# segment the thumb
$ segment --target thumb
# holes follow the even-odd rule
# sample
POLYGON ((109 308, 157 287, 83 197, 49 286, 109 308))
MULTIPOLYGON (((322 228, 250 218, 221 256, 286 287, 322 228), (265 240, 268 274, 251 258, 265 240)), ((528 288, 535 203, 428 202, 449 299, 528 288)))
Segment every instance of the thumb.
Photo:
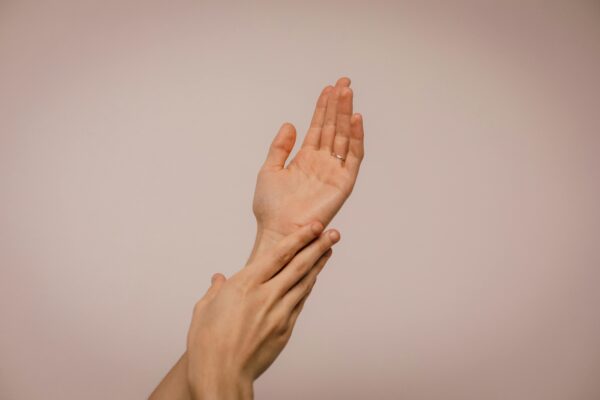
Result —
POLYGON ((226 277, 223 274, 219 273, 214 273, 211 279, 211 285, 209 289, 207 291, 205 295, 205 298, 210 299, 214 298, 217 294, 222 286, 226 281, 226 277))
POLYGON ((281 127, 278 133, 271 144, 264 166, 268 168, 281 169, 283 168, 288 157, 294 146, 296 139, 296 131, 294 126, 290 123, 284 123, 281 127))

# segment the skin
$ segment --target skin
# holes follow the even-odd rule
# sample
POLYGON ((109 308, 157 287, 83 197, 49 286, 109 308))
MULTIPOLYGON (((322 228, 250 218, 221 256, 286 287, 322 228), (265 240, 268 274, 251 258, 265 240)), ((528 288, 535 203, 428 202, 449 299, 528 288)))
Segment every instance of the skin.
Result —
MULTIPOLYGON (((182 356, 151 395, 150 399, 201 399, 252 398, 252 383, 274 360, 286 343, 310 290, 306 293, 289 314, 287 330, 273 321, 282 322, 283 310, 265 319, 266 311, 257 311, 261 304, 273 306, 274 292, 279 293, 275 285, 243 286, 244 270, 259 270, 258 265, 263 265, 276 254, 281 243, 313 222, 322 228, 328 225, 353 190, 364 155, 364 132, 362 115, 353 112, 353 93, 350 87, 350 79, 342 77, 332 86, 325 87, 318 98, 310 127, 300 149, 293 159, 285 166, 296 141, 296 129, 289 123, 283 124, 271 145, 266 159, 258 174, 253 204, 253 210, 257 223, 257 232, 254 246, 244 269, 228 280, 221 274, 214 274, 211 287, 205 296, 211 299, 197 304, 188 336, 188 350, 182 356), (245 332, 245 336, 238 336, 230 342, 222 342, 232 331, 245 332), (227 288, 221 297, 208 293, 221 293, 221 287, 227 288), (337 154, 346 160, 337 159, 332 154, 337 154)), ((322 257, 314 260, 306 279, 295 285, 302 288, 309 284, 310 288, 327 259, 322 257)), ((300 252, 275 276, 283 275, 302 252, 300 252)))
POLYGON ((350 78, 339 78, 335 86, 328 86, 323 89, 318 99, 309 129, 299 151, 286 167, 285 164, 296 141, 296 131, 293 125, 288 123, 283 124, 271 145, 266 159, 258 174, 253 204, 253 210, 257 223, 257 238, 249 260, 265 251, 284 236, 310 221, 316 220, 327 226, 353 190, 364 155, 364 132, 362 115, 353 112, 353 92, 350 88, 350 78), (341 155, 345 161, 332 156, 332 153, 341 155))
POLYGON ((323 232, 323 225, 316 221, 285 237, 269 250, 228 279, 219 273, 213 275, 211 286, 203 297, 196 303, 188 335, 186 352, 167 375, 151 395, 149 399, 253 399, 253 383, 276 359, 288 342, 299 315, 316 282, 317 278, 332 254, 331 247, 340 240, 340 233, 334 229, 323 232))
POLYGON ((323 227, 319 222, 303 227, 281 240, 273 250, 257 258, 246 267, 227 280, 220 274, 214 274, 212 286, 196 306, 188 336, 188 377, 193 397, 204 399, 252 399, 252 384, 274 361, 288 342, 305 301, 316 281, 318 275, 331 255, 330 247, 340 239, 339 231, 331 230, 319 236, 323 227))

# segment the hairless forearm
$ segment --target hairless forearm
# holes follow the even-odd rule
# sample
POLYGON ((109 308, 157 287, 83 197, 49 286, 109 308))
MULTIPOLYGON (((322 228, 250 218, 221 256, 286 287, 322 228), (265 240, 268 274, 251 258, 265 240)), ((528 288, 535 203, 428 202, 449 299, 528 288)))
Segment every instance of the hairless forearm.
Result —
POLYGON ((188 366, 187 353, 184 353, 159 384, 149 397, 149 400, 193 400, 188 382, 188 366))

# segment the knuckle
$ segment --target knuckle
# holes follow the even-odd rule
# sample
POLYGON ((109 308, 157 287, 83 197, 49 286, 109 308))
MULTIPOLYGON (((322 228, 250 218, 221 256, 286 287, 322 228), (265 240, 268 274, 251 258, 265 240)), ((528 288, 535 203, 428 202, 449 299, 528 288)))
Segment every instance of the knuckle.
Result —
POLYGON ((304 260, 297 260, 300 262, 294 263, 292 264, 294 265, 290 265, 291 268, 294 276, 301 278, 306 275, 308 267, 307 262, 304 260))
POLYGON ((286 332, 287 328, 287 323, 286 318, 278 313, 278 314, 274 315, 270 323, 270 329, 273 334, 277 336, 283 335, 286 332))
POLYGON ((246 284, 241 284, 237 286, 237 291, 240 297, 244 299, 248 298, 250 295, 252 291, 250 286, 246 284))
POLYGON ((283 320, 278 324, 278 326, 276 332, 278 336, 284 336, 286 333, 288 329, 288 326, 287 321, 283 320))
POLYGON ((281 339, 285 342, 288 338, 289 339, 291 332, 293 325, 292 327, 291 321, 287 320, 286 321, 280 334, 281 339))
POLYGON ((306 262, 305 258, 303 255, 299 255, 289 264, 287 268, 292 269, 295 274, 300 273, 304 271, 306 262))
POLYGON ((288 248, 284 248, 279 252, 278 257, 278 261, 283 264, 289 262, 292 258, 294 254, 292 249, 288 248))
POLYGON ((247 273, 240 274, 238 282, 238 285, 246 289, 248 289, 252 287, 253 286, 255 277, 254 274, 246 271, 242 271, 247 273))
POLYGON ((296 277, 299 277, 295 279, 297 279, 301 278, 306 275, 306 269, 303 265, 299 265, 295 267, 293 272, 296 277))
POLYGON ((309 279, 303 279, 300 283, 300 289, 302 293, 306 293, 310 290, 311 286, 311 280, 309 279))
POLYGON ((235 280, 236 284, 241 285, 239 286, 249 287, 253 285, 259 273, 255 270, 247 269, 243 269, 234 275, 235 280))
POLYGON ((316 282, 317 278, 316 274, 313 274, 313 276, 310 276, 309 279, 305 280, 307 281, 303 292, 305 297, 306 296, 312 291, 312 290, 316 282))
POLYGON ((279 292, 276 290, 269 290, 266 295, 264 295, 263 299, 263 304, 269 309, 275 304, 277 303, 279 296, 279 292))
POLYGON ((270 312, 272 306, 276 304, 278 300, 278 293, 277 288, 271 287, 263 287, 256 289, 255 293, 258 299, 258 303, 260 304, 260 309, 266 312, 270 312))
POLYGON ((269 297, 259 295, 255 297, 253 302, 257 308, 257 310, 265 310, 267 307, 269 303, 269 297))
POLYGON ((251 285, 248 279, 244 276, 237 276, 231 279, 230 287, 235 294, 238 298, 246 298, 251 290, 251 285))

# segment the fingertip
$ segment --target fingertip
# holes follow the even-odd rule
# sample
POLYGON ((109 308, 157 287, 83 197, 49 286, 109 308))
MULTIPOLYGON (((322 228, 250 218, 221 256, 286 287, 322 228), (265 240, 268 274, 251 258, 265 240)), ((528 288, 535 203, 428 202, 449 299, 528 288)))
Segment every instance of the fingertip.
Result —
POLYGON ((337 80, 336 85, 341 86, 350 86, 351 82, 351 80, 350 78, 346 76, 342 76, 337 80))
POLYGON ((291 151, 295 143, 296 137, 296 130, 293 124, 289 122, 284 122, 280 128, 279 133, 274 143, 289 152, 291 151))
POLYGON ((333 243, 337 243, 341 238, 340 232, 334 229, 333 229, 328 232, 328 235, 330 239, 333 243))
POLYGON ((219 281, 222 281, 226 279, 224 275, 221 273, 216 273, 212 275, 211 280, 211 284, 213 284, 219 281))
POLYGON ((295 126, 290 122, 287 121, 282 124, 281 129, 289 133, 290 132, 292 132, 294 135, 295 133, 295 126))
POLYGON ((323 224, 321 222, 317 221, 316 221, 311 224, 311 228, 312 232, 316 235, 320 234, 324 228, 323 224))

